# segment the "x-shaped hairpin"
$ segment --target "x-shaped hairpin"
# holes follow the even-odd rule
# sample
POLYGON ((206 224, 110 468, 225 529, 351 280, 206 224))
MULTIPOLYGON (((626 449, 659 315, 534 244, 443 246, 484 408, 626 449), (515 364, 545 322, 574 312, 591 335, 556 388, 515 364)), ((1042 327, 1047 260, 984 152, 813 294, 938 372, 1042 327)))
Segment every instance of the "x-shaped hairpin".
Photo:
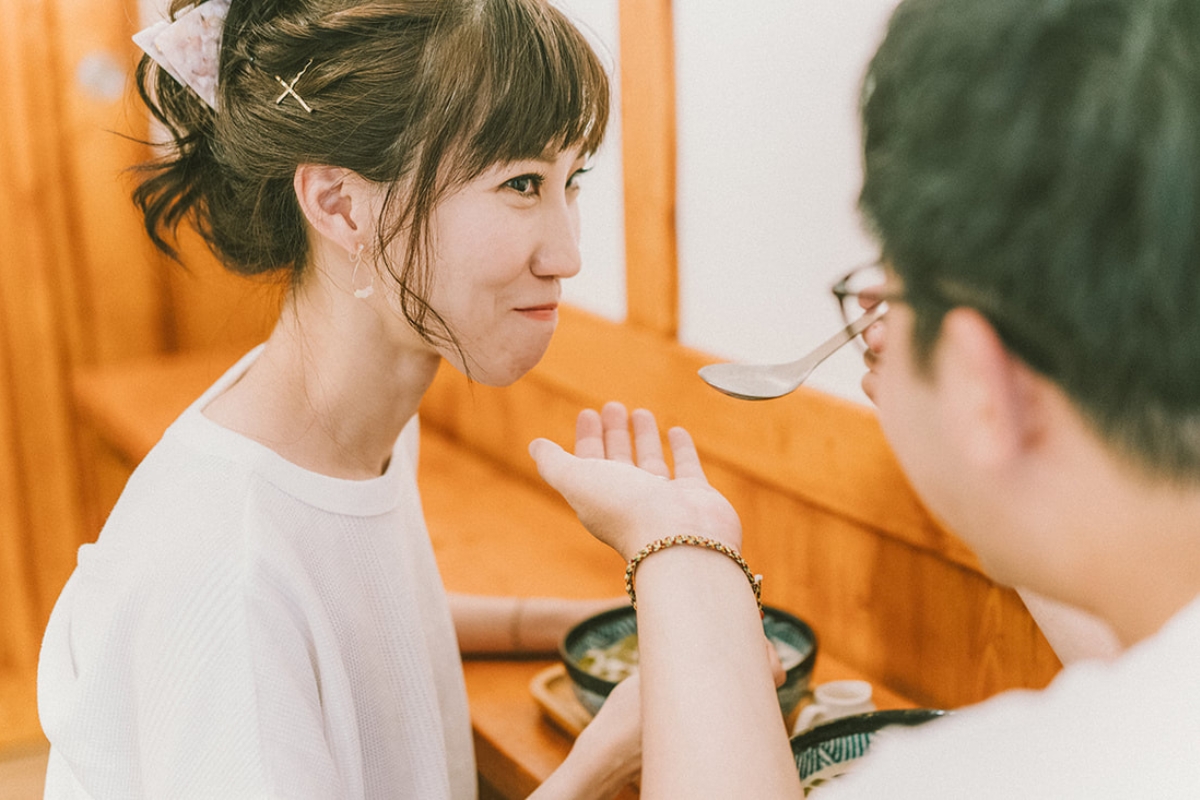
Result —
POLYGON ((309 59, 305 66, 295 77, 290 83, 285 82, 280 76, 276 75, 275 79, 280 85, 284 87, 284 92, 276 99, 275 104, 278 105, 289 95, 295 98, 303 109, 310 114, 314 111, 295 90, 296 85, 313 61, 309 59))

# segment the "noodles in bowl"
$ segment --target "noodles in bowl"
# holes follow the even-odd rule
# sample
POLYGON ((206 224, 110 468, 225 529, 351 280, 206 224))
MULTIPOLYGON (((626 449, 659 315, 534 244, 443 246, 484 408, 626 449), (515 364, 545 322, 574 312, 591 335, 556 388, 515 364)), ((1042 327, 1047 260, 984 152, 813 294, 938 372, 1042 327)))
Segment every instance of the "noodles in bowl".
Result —
MULTIPOLYGON (((638 661, 636 613, 631 607, 622 607, 601 613, 581 622, 569 631, 560 647, 560 655, 566 667, 575 696, 590 713, 595 714, 617 683, 637 671, 638 661)), ((766 636, 775 646, 786 674, 785 682, 777 690, 784 717, 791 715, 808 687, 817 653, 817 639, 810 626, 798 617, 775 607, 765 606, 763 623, 766 636)))

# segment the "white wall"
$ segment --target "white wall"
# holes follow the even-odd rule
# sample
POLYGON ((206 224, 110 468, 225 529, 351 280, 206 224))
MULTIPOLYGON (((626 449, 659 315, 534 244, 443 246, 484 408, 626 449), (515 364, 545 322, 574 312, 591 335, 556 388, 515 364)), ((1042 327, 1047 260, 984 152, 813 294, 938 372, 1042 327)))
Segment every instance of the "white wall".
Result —
MULTIPOLYGON (((795 359, 833 333, 841 322, 828 287, 850 268, 876 257, 878 249, 862 229, 855 202, 861 179, 857 109, 859 82, 897 0, 757 0, 752 6, 721 0, 681 0, 674 4, 678 130, 678 211, 681 341, 722 359, 767 362, 795 359)), ((617 97, 608 141, 583 185, 584 271, 566 284, 565 296, 573 303, 618 321, 625 317, 619 101, 617 97)), ((593 38, 617 75, 618 41, 617 0, 556 0, 593 38)), ((859 384, 863 369, 859 352, 848 347, 824 364, 809 381, 810 386, 865 403, 859 384)))
MULTIPOLYGON (((728 359, 761 362, 793 360, 833 333, 841 322, 828 286, 851 268, 877 256, 877 248, 861 228, 855 205, 861 176, 856 110, 860 80, 897 0, 758 0, 750 5, 718 0, 686 0, 675 3, 679 143, 679 202, 681 339, 687 344, 728 359)), ((865 402, 858 384, 863 371, 860 353, 847 347, 815 372, 808 385, 865 402)))
POLYGON ((624 215, 621 149, 621 124, 618 62, 619 42, 618 0, 553 0, 585 32, 609 69, 613 87, 612 110, 605 143, 593 160, 591 171, 581 179, 582 252, 583 268, 578 275, 564 283, 564 298, 573 304, 616 321, 622 321, 626 315, 624 215))

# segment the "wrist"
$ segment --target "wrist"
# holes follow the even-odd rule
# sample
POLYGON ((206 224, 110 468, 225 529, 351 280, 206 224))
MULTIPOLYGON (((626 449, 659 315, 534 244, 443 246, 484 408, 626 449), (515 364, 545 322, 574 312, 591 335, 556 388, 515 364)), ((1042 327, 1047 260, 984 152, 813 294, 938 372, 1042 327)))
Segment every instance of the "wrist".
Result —
POLYGON ((586 777, 585 784, 590 795, 599 798, 608 798, 616 794, 621 788, 636 781, 640 773, 640 735, 636 740, 636 751, 630 749, 630 742, 625 738, 615 737, 599 730, 599 726, 588 725, 579 735, 568 756, 568 760, 575 759, 579 774, 586 777))
POLYGON ((635 781, 639 773, 640 761, 601 737, 589 735, 590 725, 580 733, 564 761, 536 791, 530 796, 530 800, 605 800, 615 795, 625 786, 635 781))
POLYGON ((635 576, 638 568, 644 560, 665 550, 680 546, 705 549, 721 555, 736 563, 750 583, 760 614, 762 613, 761 589, 762 575, 753 572, 738 550, 719 540, 693 535, 682 534, 661 538, 649 543, 632 556, 627 564, 624 577, 626 591, 634 608, 637 608, 635 589, 635 576))
POLYGON ((740 551, 742 544, 741 526, 689 525, 677 520, 670 523, 658 524, 643 531, 639 531, 637 536, 630 536, 628 545, 617 549, 618 553, 627 563, 632 560, 642 551, 660 541, 678 536, 688 536, 718 543, 734 551, 740 551))

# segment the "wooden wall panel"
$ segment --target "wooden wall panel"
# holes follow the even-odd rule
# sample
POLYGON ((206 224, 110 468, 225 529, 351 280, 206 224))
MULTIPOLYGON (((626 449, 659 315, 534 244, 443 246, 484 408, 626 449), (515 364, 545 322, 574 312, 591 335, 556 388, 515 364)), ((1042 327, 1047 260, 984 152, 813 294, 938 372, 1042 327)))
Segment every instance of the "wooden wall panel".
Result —
POLYGON ((0 356, 7 379, 3 381, 4 442, 0 449, 3 501, 0 505, 0 556, 4 561, 6 620, 0 638, 29 638, 20 630, 34 630, 34 646, 24 645, 27 663, 36 660, 36 639, 62 584, 74 565, 76 547, 91 534, 84 513, 86 489, 78 471, 83 461, 70 396, 71 375, 78 366, 159 351, 164 347, 164 285, 155 275, 120 172, 143 151, 133 137, 145 137, 126 113, 124 71, 132 68, 134 56, 130 39, 137 2, 79 3, 74 0, 0 0, 0 26, 11 34, 0 52, 0 249, 0 356))
POLYGON ((613 399, 654 410, 663 425, 681 424, 693 431, 711 480, 739 510, 745 530, 745 552, 752 566, 766 573, 764 598, 811 619, 829 653, 917 701, 951 708, 974 702, 1011 687, 1043 687, 1061 666, 1015 593, 999 587, 981 573, 971 551, 927 514, 904 478, 868 409, 810 390, 769 404, 732 401, 707 388, 694 374, 706 358, 652 334, 602 320, 574 309, 564 309, 560 332, 542 364, 515 385, 501 389, 469 384, 449 367, 442 370, 421 407, 423 421, 543 488, 526 448, 532 439, 543 435, 569 447, 578 410, 613 399))
MULTIPOLYGON (((997 586, 980 572, 945 559, 941 554, 911 545, 894 536, 763 485, 755 479, 724 466, 708 466, 709 478, 738 508, 744 527, 744 554, 754 569, 764 573, 764 599, 801 615, 813 624, 824 650, 839 661, 853 665, 916 702, 943 707, 957 707, 983 699, 1010 687, 1042 687, 1059 671, 1059 663, 1014 592, 997 586)), ((880 489, 889 495, 906 488, 893 486, 880 489)))
MULTIPOLYGON (((36 652, 33 600, 24 533, 27 529, 25 505, 18 500, 22 494, 22 479, 18 472, 17 421, 9 393, 0 388, 0 615, 0 672, 26 670, 32 667, 32 654, 36 652)), ((11 387, 15 382, 6 351, 0 347, 0 387, 11 387)))
POLYGON ((676 146, 674 56, 671 0, 621 0, 619 7, 620 67, 625 213, 627 321, 634 326, 674 339, 678 330, 678 294, 675 208, 676 186, 676 146))
MULTIPOLYGON (((704 385, 695 372, 712 358, 631 326, 615 325, 579 309, 564 308, 558 332, 543 362, 515 386, 504 390, 467 385, 464 379, 448 368, 441 371, 430 393, 426 416, 488 450, 494 458, 508 460, 513 447, 523 449, 533 435, 571 435, 573 416, 583 404, 597 407, 608 399, 653 409, 663 426, 679 424, 694 431, 698 447, 708 460, 734 468, 767 486, 795 495, 976 570, 978 561, 966 546, 934 521, 911 490, 869 408, 804 388, 782 399, 753 403, 731 399, 704 385), (523 408, 541 408, 536 415, 524 415, 523 408)), ((533 463, 517 462, 514 467, 534 479, 533 463)))
POLYGON ((13 477, 13 495, 3 500, 17 524, 6 526, 6 555, 19 561, 33 610, 43 619, 56 592, 55 581, 71 558, 74 550, 63 542, 64 533, 73 540, 79 528, 77 495, 71 467, 76 461, 65 390, 66 372, 73 357, 72 344, 81 341, 74 319, 63 319, 63 305, 71 302, 71 293, 62 291, 71 274, 60 271, 76 257, 71 224, 71 199, 66 190, 66 166, 60 150, 61 134, 52 21, 45 4, 20 0, 0 2, 0 27, 24 34, 0 51, 0 93, 5 111, 0 117, 0 261, 0 345, 10 380, 3 385, 11 441, 7 471, 13 477))
POLYGON ((172 350, 184 352, 217 349, 239 348, 265 339, 277 317, 284 284, 279 276, 250 279, 227 271, 208 250, 197 234, 184 230, 180 238, 182 264, 169 263, 172 350))
POLYGON ((64 289, 73 290, 73 296, 64 300, 64 309, 70 309, 83 339, 76 348, 85 363, 102 363, 161 351, 167 344, 166 284, 163 263, 156 257, 144 234, 141 219, 130 199, 135 177, 128 168, 147 159, 148 121, 133 90, 133 76, 140 53, 131 40, 138 9, 136 0, 80 3, 76 0, 58 0, 48 4, 55 47, 56 85, 60 106, 64 188, 71 198, 70 221, 74 252, 64 289))

